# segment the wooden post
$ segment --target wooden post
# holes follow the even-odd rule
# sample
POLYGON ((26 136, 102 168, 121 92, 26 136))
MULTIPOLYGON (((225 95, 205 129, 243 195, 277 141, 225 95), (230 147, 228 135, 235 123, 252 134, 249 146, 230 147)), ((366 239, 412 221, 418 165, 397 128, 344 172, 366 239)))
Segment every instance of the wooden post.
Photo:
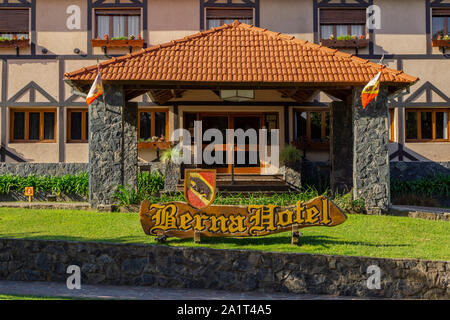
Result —
POLYGON ((299 243, 299 239, 300 235, 298 230, 299 230, 298 224, 294 224, 293 226, 292 224, 292 233, 291 244, 294 245, 298 245, 299 243))
POLYGON ((194 234, 194 242, 197 243, 201 243, 201 233, 197 231, 195 231, 194 234))

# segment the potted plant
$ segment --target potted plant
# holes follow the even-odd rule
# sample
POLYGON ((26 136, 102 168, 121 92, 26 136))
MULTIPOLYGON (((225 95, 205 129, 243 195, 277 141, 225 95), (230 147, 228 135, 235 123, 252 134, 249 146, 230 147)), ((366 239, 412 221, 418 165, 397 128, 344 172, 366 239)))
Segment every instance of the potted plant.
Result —
POLYGON ((20 39, 17 35, 13 35, 13 37, 11 38, 0 37, 0 48, 14 48, 19 47, 19 48, 23 47, 27 47, 30 45, 29 40, 25 36, 21 36, 20 39))
POLYGON ((109 34, 105 34, 103 39, 96 38, 91 40, 91 43, 93 47, 121 47, 125 48, 132 47, 136 47, 143 48, 144 46, 144 40, 139 37, 137 40, 134 35, 130 35, 130 37, 123 36, 119 37, 115 37, 109 38, 109 34))
POLYGON ((302 156, 302 152, 293 145, 288 145, 281 151, 280 156, 280 161, 283 166, 281 171, 284 175, 285 181, 292 187, 296 189, 301 189, 301 174, 302 156))
POLYGON ((438 37, 437 38, 432 40, 432 46, 435 47, 450 47, 450 36, 448 35, 438 35, 438 37))
POLYGON ((355 35, 350 35, 342 36, 335 38, 334 35, 330 35, 329 39, 323 39, 321 40, 321 44, 328 47, 337 48, 362 48, 367 47, 369 43, 369 42, 368 38, 367 40, 364 34, 359 37, 355 35))

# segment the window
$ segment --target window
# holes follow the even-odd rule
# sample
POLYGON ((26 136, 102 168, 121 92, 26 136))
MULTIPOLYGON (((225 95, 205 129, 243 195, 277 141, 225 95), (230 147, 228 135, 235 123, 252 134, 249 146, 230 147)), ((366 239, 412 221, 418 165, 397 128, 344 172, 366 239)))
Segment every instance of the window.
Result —
POLYGON ((329 39, 332 35, 336 38, 346 36, 365 36, 366 32, 365 28, 366 20, 366 9, 320 9, 320 33, 321 39, 329 39))
POLYGON ((139 110, 139 121, 138 128, 139 134, 138 136, 140 140, 146 140, 151 139, 154 137, 162 138, 161 137, 168 138, 168 114, 167 110, 139 110))
POLYGON ((449 113, 450 109, 406 109, 406 141, 413 142, 423 141, 427 142, 436 142, 449 141, 449 113))
POLYGON ((11 118, 10 127, 10 138, 11 142, 56 142, 56 110, 52 109, 41 110, 19 109, 13 109, 10 114, 11 118))
POLYGON ((253 24, 253 9, 249 8, 245 9, 234 9, 222 8, 218 9, 214 8, 206 8, 206 25, 207 29, 208 29, 220 26, 224 24, 229 24, 237 20, 243 23, 249 24, 253 24))
POLYGON ((29 9, 0 9, 0 38, 13 39, 13 38, 22 39, 29 39, 29 9))
POLYGON ((389 140, 390 142, 394 142, 395 136, 394 127, 395 119, 394 115, 395 115, 394 109, 389 109, 389 140))
POLYGON ((67 114, 67 142, 72 143, 81 143, 88 142, 88 108, 82 109, 68 109, 67 114))
POLYGON ((96 24, 96 37, 104 40, 105 33, 111 39, 124 37, 128 38, 132 35, 137 38, 140 36, 140 18, 141 14, 140 10, 124 10, 111 9, 107 10, 95 10, 96 24))
POLYGON ((295 137, 298 142, 313 141, 321 142, 329 140, 330 136, 330 115, 329 111, 303 111, 299 110, 295 111, 294 122, 295 137))
POLYGON ((433 9, 432 26, 432 35, 433 39, 437 39, 439 36, 444 37, 442 36, 450 35, 450 9, 433 9))

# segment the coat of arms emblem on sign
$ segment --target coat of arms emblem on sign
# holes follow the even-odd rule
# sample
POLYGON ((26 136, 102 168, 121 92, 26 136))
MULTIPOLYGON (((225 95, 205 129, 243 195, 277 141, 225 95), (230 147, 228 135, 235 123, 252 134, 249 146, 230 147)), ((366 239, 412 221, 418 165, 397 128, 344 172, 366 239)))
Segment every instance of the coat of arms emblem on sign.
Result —
POLYGON ((215 197, 216 191, 216 170, 204 169, 185 169, 185 175, 184 192, 186 201, 192 206, 198 209, 205 209, 213 203, 215 197))

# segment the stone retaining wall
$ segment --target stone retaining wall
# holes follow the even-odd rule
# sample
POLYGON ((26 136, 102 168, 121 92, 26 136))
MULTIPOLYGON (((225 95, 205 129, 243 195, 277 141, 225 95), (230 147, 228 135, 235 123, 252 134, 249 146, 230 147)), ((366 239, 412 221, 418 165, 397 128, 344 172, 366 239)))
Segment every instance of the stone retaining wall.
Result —
POLYGON ((74 175, 78 174, 82 172, 89 172, 88 163, 30 163, 27 162, 23 163, 0 163, 0 175, 7 175, 7 174, 23 176, 36 175, 61 176, 68 175, 66 174, 74 175))
MULTIPOLYGON (((0 202, 13 202, 17 201, 24 202, 28 202, 28 196, 24 196, 24 191, 11 190, 9 194, 0 194, 0 202)), ((86 202, 88 199, 82 195, 74 194, 60 194, 57 198, 52 201, 65 202, 73 202, 71 201, 80 202, 86 202)), ((33 201, 51 201, 50 196, 54 196, 52 192, 40 191, 35 193, 33 197, 33 201)))
POLYGON ((390 168, 391 178, 395 179, 404 180, 415 180, 423 178, 431 177, 435 176, 439 174, 446 175, 450 175, 450 162, 403 162, 392 161, 390 164, 390 168))
POLYGON ((0 239, 0 279, 19 281, 50 281, 65 282, 69 276, 66 272, 68 265, 79 265, 82 273, 81 284, 153 286, 157 287, 219 289, 223 290, 280 292, 396 298, 450 298, 450 261, 429 261, 410 259, 393 259, 341 256, 318 255, 297 253, 279 253, 237 250, 220 250, 216 249, 172 247, 156 245, 137 245, 35 240, 0 239), (381 270, 381 289, 368 289, 366 284, 368 278, 367 267, 376 264, 381 270))

